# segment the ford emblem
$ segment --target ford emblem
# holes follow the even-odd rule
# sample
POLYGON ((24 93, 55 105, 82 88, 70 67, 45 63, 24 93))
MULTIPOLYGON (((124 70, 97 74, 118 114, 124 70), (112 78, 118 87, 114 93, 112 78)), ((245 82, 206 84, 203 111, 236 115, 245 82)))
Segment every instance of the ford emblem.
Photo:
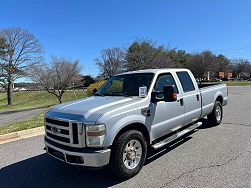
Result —
POLYGON ((57 134, 61 133, 61 130, 55 127, 51 127, 51 131, 56 134, 57 134))

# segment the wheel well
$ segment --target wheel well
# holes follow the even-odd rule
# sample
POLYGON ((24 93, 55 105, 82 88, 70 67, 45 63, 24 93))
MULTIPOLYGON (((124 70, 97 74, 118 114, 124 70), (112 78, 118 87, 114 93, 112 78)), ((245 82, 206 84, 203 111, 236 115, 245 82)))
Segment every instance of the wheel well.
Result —
POLYGON ((138 123, 132 123, 134 124, 130 124, 120 130, 113 141, 114 144, 114 141, 118 139, 118 137, 124 133, 125 132, 129 130, 136 130, 142 133, 142 134, 146 140, 148 145, 150 144, 150 138, 149 133, 147 129, 144 124, 138 123))
POLYGON ((223 97, 222 96, 218 96, 216 100, 217 101, 219 101, 222 105, 223 101, 223 97))

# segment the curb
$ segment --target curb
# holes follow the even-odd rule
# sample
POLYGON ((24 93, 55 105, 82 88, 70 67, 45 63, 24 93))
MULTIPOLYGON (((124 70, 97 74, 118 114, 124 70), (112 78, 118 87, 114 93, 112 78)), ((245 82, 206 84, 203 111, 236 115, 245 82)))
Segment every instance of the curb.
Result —
POLYGON ((47 106, 49 107, 43 107, 31 108, 27 109, 13 110, 8 110, 6 111, 0 110, 0 115, 2 115, 14 113, 26 111, 28 111, 40 109, 47 109, 51 107, 52 106, 47 106))
POLYGON ((241 86, 226 86, 229 87, 251 87, 251 85, 243 85, 241 86))
POLYGON ((39 127, 26 130, 10 133, 2 135, 0 135, 0 145, 3 144, 8 143, 14 141, 20 140, 22 139, 29 138, 45 134, 44 127, 42 126, 43 127, 39 127))

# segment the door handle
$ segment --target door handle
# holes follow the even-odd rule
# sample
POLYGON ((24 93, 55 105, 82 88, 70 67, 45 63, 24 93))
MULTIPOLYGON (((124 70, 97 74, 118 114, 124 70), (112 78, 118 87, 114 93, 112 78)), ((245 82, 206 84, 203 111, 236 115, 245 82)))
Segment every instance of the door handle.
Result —
POLYGON ((197 101, 199 101, 199 94, 196 95, 197 101))
POLYGON ((180 104, 182 107, 184 105, 184 101, 183 98, 181 98, 176 101, 181 103, 180 104))

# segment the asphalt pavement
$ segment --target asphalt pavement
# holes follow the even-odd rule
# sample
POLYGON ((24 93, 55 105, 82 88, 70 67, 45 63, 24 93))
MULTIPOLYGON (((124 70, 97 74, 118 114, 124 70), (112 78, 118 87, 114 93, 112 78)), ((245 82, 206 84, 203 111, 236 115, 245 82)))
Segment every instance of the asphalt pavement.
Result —
POLYGON ((145 164, 141 172, 136 176, 126 181, 122 181, 114 177, 105 169, 99 170, 95 170, 79 168, 67 165, 48 156, 43 150, 43 139, 41 136, 0 145, 0 187, 103 187, 171 187, 185 188, 196 187, 210 188, 215 187, 219 188, 230 187, 251 187, 251 87, 229 87, 229 104, 224 109, 224 116, 222 124, 212 128, 205 119, 201 128, 197 131, 170 145, 156 151, 151 151, 145 164))
POLYGON ((46 108, 39 108, 37 109, 31 109, 16 111, 0 111, 0 127, 3 126, 10 124, 15 123, 19 121, 26 120, 31 118, 41 113, 46 111, 48 109, 46 108))

